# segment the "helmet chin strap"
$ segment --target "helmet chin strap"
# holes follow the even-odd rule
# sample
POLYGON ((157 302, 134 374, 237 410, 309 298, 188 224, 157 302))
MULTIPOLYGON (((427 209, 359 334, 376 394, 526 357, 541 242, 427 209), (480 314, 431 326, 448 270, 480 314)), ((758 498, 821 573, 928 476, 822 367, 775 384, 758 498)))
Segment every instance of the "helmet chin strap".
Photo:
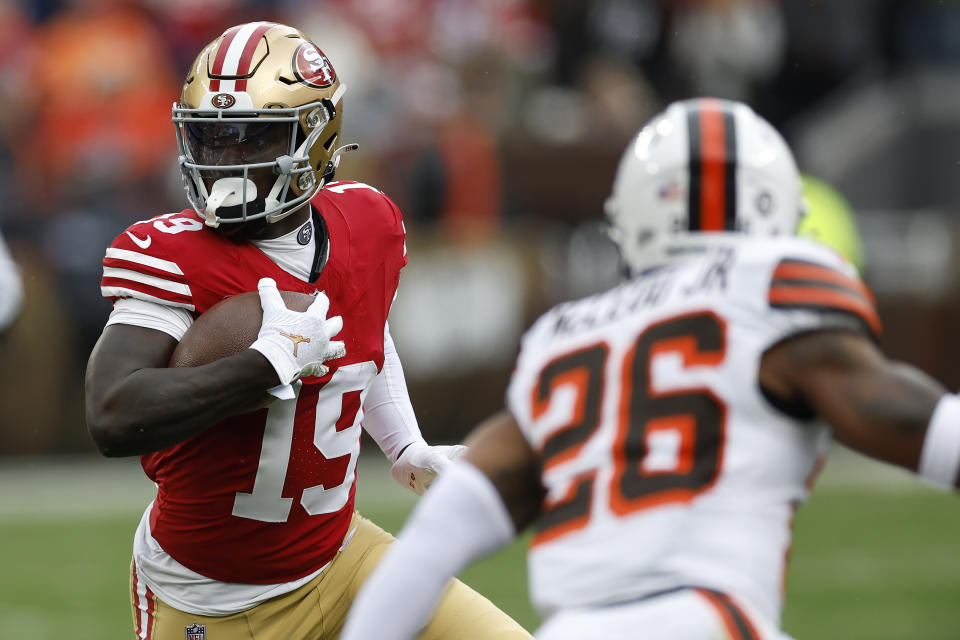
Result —
MULTIPOLYGON (((284 156, 278 159, 281 173, 275 181, 265 201, 265 210, 272 208, 278 208, 280 204, 279 197, 284 186, 290 182, 293 178, 292 167, 293 169, 293 159, 289 156, 284 156)), ((267 221, 271 224, 287 216, 293 210, 289 211, 267 215, 267 221)))

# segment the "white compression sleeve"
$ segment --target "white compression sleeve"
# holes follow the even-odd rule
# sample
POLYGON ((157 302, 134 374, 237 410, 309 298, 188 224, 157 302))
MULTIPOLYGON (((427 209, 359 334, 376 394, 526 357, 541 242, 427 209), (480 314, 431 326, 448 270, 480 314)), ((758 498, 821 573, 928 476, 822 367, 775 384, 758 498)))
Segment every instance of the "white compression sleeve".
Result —
POLYGON ((918 472, 921 477, 939 487, 955 489, 960 469, 960 396, 953 394, 945 394, 940 400, 935 408, 928 425, 922 449, 918 472))
POLYGON ((401 363, 387 325, 384 336, 384 366, 373 382, 365 400, 362 427, 375 440, 379 447, 393 464, 396 461, 403 449, 414 442, 423 440, 409 396, 401 363))
POLYGON ((458 461, 440 477, 420 501, 390 550, 363 586, 350 611, 340 640, 411 640, 425 626, 450 578, 475 560, 508 544, 515 535, 514 526, 498 492, 486 475, 468 462, 458 461))
POLYGON ((127 324, 161 331, 180 341, 193 322, 193 316, 184 309, 133 298, 120 298, 115 301, 113 309, 106 324, 108 326, 115 324, 127 324))
POLYGON ((7 328, 17 316, 23 301, 23 284, 19 268, 10 255, 2 236, 0 236, 0 330, 7 328))

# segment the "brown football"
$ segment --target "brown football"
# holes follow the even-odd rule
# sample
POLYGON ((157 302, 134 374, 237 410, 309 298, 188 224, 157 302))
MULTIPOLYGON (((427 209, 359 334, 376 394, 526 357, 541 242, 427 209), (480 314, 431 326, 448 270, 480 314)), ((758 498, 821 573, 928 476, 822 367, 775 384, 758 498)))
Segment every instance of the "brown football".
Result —
MULTIPOLYGON (((170 362, 170 367, 191 367, 203 365, 218 359, 236 354, 248 348, 256 339, 261 325, 262 311, 258 291, 244 293, 224 299, 199 316, 187 331, 173 352, 170 362)), ((312 295, 289 291, 280 291, 281 297, 288 308, 295 311, 305 311, 315 299, 312 295)))

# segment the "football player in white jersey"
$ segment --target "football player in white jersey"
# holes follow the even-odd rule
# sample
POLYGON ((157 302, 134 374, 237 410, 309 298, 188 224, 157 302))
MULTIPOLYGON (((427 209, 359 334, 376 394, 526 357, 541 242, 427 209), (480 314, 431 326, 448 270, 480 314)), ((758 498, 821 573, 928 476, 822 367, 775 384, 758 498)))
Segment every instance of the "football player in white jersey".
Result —
POLYGON ((848 263, 830 250, 794 235, 803 210, 794 158, 780 135, 746 105, 709 98, 674 103, 643 128, 624 153, 606 210, 612 231, 633 277, 607 292, 554 307, 526 333, 507 394, 507 409, 478 427, 469 440, 470 453, 433 487, 406 525, 399 543, 360 593, 345 627, 344 640, 412 638, 450 577, 480 556, 502 546, 531 523, 535 530, 528 557, 531 599, 545 621, 535 636, 541 640, 583 639, 724 640, 781 638, 782 587, 794 511, 805 499, 830 437, 869 455, 914 470, 936 484, 956 487, 960 456, 960 399, 918 370, 886 358, 875 343, 881 328, 871 294, 848 263))

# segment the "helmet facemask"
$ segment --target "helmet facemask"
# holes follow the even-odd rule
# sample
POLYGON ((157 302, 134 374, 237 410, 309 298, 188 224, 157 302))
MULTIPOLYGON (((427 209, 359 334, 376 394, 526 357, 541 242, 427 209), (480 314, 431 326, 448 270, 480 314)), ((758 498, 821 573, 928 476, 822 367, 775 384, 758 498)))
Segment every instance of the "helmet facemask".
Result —
POLYGON ((333 149, 338 137, 336 133, 328 138, 329 160, 321 167, 313 167, 308 151, 322 139, 337 112, 330 99, 291 108, 277 108, 243 112, 211 111, 185 108, 175 103, 173 113, 180 155, 179 163, 189 201, 197 211, 203 213, 208 226, 217 227, 222 223, 240 223, 263 218, 270 224, 282 219, 307 202, 320 190, 339 161, 339 149, 333 149))

